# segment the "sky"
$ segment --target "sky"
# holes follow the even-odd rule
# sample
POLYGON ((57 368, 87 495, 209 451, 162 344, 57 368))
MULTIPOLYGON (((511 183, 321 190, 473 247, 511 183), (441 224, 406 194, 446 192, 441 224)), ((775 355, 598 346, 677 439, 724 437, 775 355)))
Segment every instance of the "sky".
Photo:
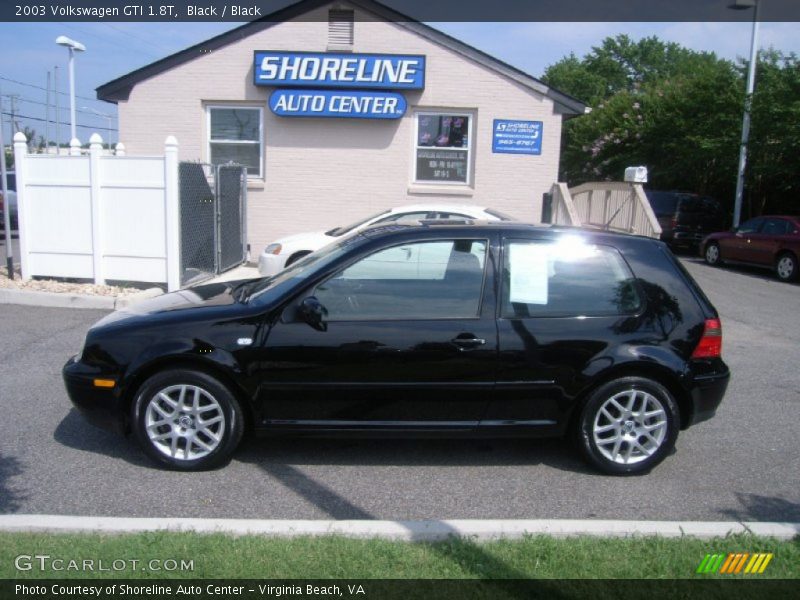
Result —
MULTIPOLYGON (((96 99, 94 88, 124 74, 240 25, 236 23, 89 23, 4 23, 0 25, 0 38, 5 49, 14 48, 13 52, 0 52, 0 94, 3 112, 10 112, 12 95, 16 96, 16 114, 32 118, 19 118, 20 126, 35 129, 38 135, 45 134, 45 122, 33 120, 45 118, 47 74, 57 66, 60 95, 60 139, 66 143, 69 136, 69 105, 66 49, 53 43, 57 36, 65 35, 84 44, 88 50, 75 58, 77 107, 78 138, 84 143, 94 131, 108 141, 117 142, 116 133, 103 128, 116 129, 116 106, 96 99)), ((429 24, 536 77, 541 77, 547 67, 571 53, 581 58, 606 37, 624 33, 635 39, 654 35, 665 41, 673 41, 694 50, 715 52, 720 57, 735 60, 749 55, 752 24, 715 22, 651 23, 572 22, 568 23, 488 23, 458 22, 429 24)), ((760 47, 800 54, 800 23, 761 23, 759 27, 760 47)), ((5 143, 10 143, 10 117, 3 115, 5 143)), ((54 139, 54 100, 51 92, 51 112, 50 137, 54 139)))

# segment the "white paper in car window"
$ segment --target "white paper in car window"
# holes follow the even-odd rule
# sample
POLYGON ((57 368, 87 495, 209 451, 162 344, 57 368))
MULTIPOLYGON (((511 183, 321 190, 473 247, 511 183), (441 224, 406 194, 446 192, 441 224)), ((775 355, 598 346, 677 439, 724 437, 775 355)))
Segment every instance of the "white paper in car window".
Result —
POLYGON ((548 260, 549 250, 546 245, 536 244, 511 244, 509 257, 510 269, 510 291, 509 296, 510 302, 515 303, 546 305, 548 301, 548 260))

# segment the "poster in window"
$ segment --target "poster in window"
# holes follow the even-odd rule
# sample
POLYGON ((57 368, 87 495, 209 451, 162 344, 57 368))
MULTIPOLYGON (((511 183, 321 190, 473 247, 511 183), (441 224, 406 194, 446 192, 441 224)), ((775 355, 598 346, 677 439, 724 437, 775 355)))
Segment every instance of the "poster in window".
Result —
POLYGON ((451 150, 417 149, 417 181, 426 181, 458 182, 466 183, 468 171, 468 150, 451 150))

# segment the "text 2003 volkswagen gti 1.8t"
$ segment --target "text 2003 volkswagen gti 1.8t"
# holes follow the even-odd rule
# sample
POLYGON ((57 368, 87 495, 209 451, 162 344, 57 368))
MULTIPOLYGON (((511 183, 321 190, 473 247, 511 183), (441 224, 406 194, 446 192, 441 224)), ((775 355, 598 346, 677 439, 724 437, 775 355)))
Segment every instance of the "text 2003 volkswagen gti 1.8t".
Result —
POLYGON ((196 470, 218 466, 231 456, 247 429, 260 433, 349 434, 529 436, 575 435, 587 460, 606 473, 623 474, 646 471, 664 459, 674 447, 679 430, 713 416, 729 381, 729 370, 721 358, 721 326, 717 311, 663 243, 648 238, 519 224, 465 223, 378 226, 318 250, 272 278, 208 285, 172 293, 108 315, 89 330, 83 350, 65 365, 63 374, 72 402, 95 424, 133 433, 149 457, 171 469, 196 470))

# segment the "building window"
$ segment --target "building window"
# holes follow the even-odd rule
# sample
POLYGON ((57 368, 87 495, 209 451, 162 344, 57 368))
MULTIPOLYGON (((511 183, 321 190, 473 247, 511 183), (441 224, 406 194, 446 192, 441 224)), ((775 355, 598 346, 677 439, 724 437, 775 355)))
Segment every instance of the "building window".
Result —
POLYGON ((208 156, 211 163, 215 165, 233 162, 247 167, 248 177, 255 178, 262 178, 263 152, 263 115, 261 107, 219 106, 209 106, 207 110, 208 118, 209 146, 208 156))
POLYGON ((468 114, 420 112, 416 114, 415 159, 415 183, 470 184, 471 147, 472 137, 471 132, 473 116, 468 114))

